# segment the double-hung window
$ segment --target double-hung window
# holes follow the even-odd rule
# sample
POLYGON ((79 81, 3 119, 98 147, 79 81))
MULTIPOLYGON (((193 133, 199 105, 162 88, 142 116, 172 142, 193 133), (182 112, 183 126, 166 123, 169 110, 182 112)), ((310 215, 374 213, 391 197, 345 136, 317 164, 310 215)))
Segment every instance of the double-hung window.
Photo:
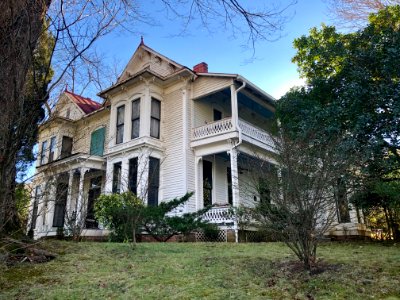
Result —
POLYGON ((152 157, 149 158, 149 162, 148 193, 148 205, 151 206, 158 206, 159 183, 160 179, 160 160, 156 158, 152 157))
POLYGON ((122 168, 121 162, 119 162, 114 164, 113 174, 112 191, 114 193, 120 193, 121 187, 121 166, 122 168))
POLYGON ((50 139, 49 156, 48 162, 52 162, 54 159, 56 144, 56 138, 55 136, 50 139))
POLYGON ((129 177, 128 179, 129 189, 132 193, 137 194, 137 184, 138 166, 138 158, 136 157, 129 160, 129 177))
POLYGON ((150 136, 159 139, 160 137, 160 130, 161 110, 161 103, 159 100, 152 98, 151 103, 151 117, 150 132, 150 136))
POLYGON ((139 137, 140 131, 140 99, 137 99, 132 101, 132 118, 131 116, 132 124, 131 139, 134 139, 139 137))
POLYGON ((40 165, 44 164, 45 163, 47 147, 47 141, 43 141, 42 144, 40 158, 40 165))
POLYGON ((117 108, 117 113, 116 132, 116 144, 122 143, 123 142, 124 130, 124 121, 125 105, 123 105, 117 108))

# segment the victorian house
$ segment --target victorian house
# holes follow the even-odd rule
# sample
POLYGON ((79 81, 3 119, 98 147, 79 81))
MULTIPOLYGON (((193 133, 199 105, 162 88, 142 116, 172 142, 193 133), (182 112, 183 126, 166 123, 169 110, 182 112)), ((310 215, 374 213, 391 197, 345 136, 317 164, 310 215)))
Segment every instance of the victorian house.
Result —
POLYGON ((222 228, 237 229, 235 222, 228 213, 229 207, 243 205, 253 206, 262 197, 250 182, 254 178, 245 162, 256 158, 261 163, 274 164, 274 146, 268 129, 275 110, 275 99, 267 93, 240 75, 208 72, 208 65, 203 62, 190 69, 158 53, 141 42, 116 83, 98 94, 105 100, 100 104, 66 90, 59 99, 49 120, 40 126, 35 195, 32 205, 33 211, 30 226, 36 238, 56 234, 58 228, 65 228, 67 222, 82 220, 84 227, 83 236, 100 236, 106 233, 96 221, 93 209, 94 202, 100 194, 131 190, 144 200, 147 205, 154 205, 183 195, 189 191, 194 191, 194 195, 177 213, 192 212, 212 203, 213 207, 205 217, 222 228))

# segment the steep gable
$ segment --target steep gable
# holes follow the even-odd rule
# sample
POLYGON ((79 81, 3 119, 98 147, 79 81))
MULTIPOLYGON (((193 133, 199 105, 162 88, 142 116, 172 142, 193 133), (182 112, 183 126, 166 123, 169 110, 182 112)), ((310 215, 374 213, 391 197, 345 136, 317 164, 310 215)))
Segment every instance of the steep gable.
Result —
POLYGON ((86 98, 73 93, 69 91, 65 91, 65 93, 85 114, 89 114, 101 108, 103 106, 99 103, 94 101, 89 98, 86 98))
POLYGON ((74 120, 78 120, 85 116, 101 108, 102 106, 101 104, 90 99, 78 95, 66 90, 60 97, 58 101, 55 106, 53 114, 56 116, 62 117, 68 119, 74 120))
POLYGON ((178 70, 183 68, 183 66, 166 57, 145 45, 142 38, 142 40, 138 47, 125 68, 121 75, 118 79, 117 84, 126 80, 143 70, 146 69, 150 70, 162 77, 165 77, 174 73, 178 70))

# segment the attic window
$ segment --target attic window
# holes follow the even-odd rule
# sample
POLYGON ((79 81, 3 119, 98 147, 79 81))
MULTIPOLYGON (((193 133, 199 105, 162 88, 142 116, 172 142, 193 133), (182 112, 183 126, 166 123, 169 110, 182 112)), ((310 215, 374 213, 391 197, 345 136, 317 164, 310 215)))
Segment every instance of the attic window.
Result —
POLYGON ((157 56, 156 55, 154 59, 155 63, 160 64, 161 64, 161 58, 157 56))
POLYGON ((66 113, 66 118, 68 118, 69 120, 70 116, 70 108, 67 108, 66 113))

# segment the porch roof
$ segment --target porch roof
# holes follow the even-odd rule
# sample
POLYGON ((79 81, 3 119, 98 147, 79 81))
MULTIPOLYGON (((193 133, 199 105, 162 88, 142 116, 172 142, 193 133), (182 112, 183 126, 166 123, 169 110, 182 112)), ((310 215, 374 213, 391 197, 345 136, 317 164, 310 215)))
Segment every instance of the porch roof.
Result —
POLYGON ((75 153, 70 156, 63 158, 58 159, 46 164, 37 167, 38 170, 46 170, 53 169, 51 170, 65 169, 65 170, 78 168, 85 167, 91 169, 105 170, 105 161, 104 157, 96 156, 84 153, 75 153))

